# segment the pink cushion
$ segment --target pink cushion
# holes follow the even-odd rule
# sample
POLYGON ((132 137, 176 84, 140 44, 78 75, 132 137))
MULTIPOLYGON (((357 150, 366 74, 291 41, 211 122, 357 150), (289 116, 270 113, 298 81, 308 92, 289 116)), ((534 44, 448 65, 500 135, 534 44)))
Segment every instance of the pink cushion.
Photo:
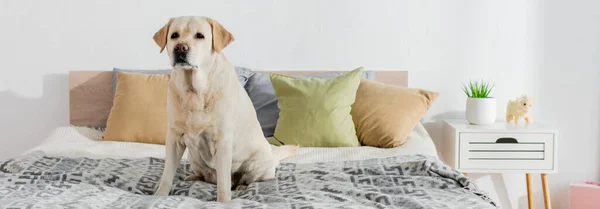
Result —
POLYGON ((600 186, 591 184, 581 183, 574 183, 570 185, 570 209, 591 209, 600 208, 600 186))

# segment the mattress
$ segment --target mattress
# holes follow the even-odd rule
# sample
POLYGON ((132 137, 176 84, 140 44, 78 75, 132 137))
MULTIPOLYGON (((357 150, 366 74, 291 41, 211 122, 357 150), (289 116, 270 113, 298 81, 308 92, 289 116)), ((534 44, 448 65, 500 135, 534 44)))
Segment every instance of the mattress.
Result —
MULTIPOLYGON (((50 156, 78 157, 99 158, 140 158, 151 157, 164 159, 165 155, 165 146, 162 145, 128 142, 101 141, 103 131, 85 127, 69 126, 56 128, 45 140, 35 147, 25 152, 25 154, 37 151, 41 151, 50 156)), ((363 160, 373 158, 382 158, 399 155, 413 155, 417 154, 438 157, 435 145, 422 124, 418 124, 411 133, 408 140, 404 145, 393 148, 378 148, 365 146, 361 147, 337 148, 324 148, 300 147, 297 155, 286 159, 282 162, 301 163, 328 162, 338 162, 352 160, 363 160)), ((187 150, 182 160, 187 160, 187 150)))
POLYGON ((386 149, 370 147, 340 148, 300 148, 298 155, 287 159, 278 166, 275 178, 249 184, 246 189, 232 191, 232 200, 225 203, 216 202, 216 185, 201 181, 184 181, 185 177, 193 174, 188 160, 183 160, 178 167, 170 196, 154 196, 163 172, 165 145, 101 141, 102 131, 81 127, 59 127, 39 145, 16 157, 0 162, 0 208, 194 208, 399 208, 434 209, 497 208, 497 204, 463 174, 445 164, 438 158, 432 140, 420 123, 413 131, 405 144, 399 147, 386 149))

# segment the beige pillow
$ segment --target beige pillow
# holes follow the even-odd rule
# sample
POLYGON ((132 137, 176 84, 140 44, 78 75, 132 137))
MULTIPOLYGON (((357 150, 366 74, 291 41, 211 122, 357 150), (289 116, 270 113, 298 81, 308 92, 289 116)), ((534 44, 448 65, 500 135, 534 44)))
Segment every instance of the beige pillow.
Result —
POLYGON ((428 110, 431 105, 439 95, 439 93, 421 89, 390 85, 370 80, 362 79, 356 95, 356 99, 352 107, 351 114, 357 131, 357 135, 362 145, 384 148, 390 148, 399 146, 405 143, 412 130, 420 121, 422 117, 428 110))
POLYGON ((110 111, 105 132, 102 140, 108 141, 134 142, 156 144, 165 144, 165 140, 167 127, 167 93, 170 74, 145 74, 117 72, 117 82, 113 105, 110 111))

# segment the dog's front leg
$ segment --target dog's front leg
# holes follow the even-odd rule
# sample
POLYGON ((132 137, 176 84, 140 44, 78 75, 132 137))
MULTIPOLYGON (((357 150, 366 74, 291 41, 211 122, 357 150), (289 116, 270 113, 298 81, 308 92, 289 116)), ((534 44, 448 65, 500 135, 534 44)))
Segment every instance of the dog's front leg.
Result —
POLYGON ((168 196, 172 187, 174 178, 181 159, 185 150, 185 145, 183 142, 181 134, 178 134, 168 130, 166 140, 166 152, 164 168, 160 183, 155 195, 162 196, 168 196))
MULTIPOLYGON (((232 151, 233 147, 231 133, 227 133, 226 131, 220 131, 219 137, 220 138, 216 140, 217 144, 216 161, 217 191, 217 202, 226 202, 231 200, 231 183, 232 151)), ((225 130, 231 130, 230 128, 225 130)))

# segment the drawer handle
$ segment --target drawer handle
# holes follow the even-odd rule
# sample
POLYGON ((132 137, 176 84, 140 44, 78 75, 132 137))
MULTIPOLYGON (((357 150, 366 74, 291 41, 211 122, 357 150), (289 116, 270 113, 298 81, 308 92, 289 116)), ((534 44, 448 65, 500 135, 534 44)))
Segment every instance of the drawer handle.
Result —
POLYGON ((517 140, 517 139, 509 137, 505 137, 507 138, 500 138, 496 140, 496 143, 520 143, 517 140))

